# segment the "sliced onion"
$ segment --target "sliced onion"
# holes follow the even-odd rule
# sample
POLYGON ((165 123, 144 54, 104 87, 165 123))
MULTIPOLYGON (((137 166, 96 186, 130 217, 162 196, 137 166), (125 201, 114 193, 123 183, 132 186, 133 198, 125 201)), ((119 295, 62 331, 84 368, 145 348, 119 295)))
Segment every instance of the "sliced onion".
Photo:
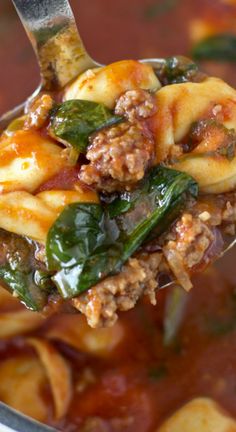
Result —
POLYGON ((163 248, 163 252, 171 270, 176 278, 179 284, 187 291, 189 291, 192 287, 192 283, 190 279, 189 273, 185 269, 181 255, 175 250, 170 250, 166 248, 163 248))

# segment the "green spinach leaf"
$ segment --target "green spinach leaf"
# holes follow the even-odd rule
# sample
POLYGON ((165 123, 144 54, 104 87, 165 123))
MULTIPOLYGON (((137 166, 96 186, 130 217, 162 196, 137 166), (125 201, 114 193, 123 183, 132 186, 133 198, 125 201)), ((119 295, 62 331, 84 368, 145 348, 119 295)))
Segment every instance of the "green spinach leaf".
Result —
POLYGON ((119 271, 122 265, 143 243, 154 228, 157 236, 166 228, 166 219, 170 224, 186 202, 188 194, 197 197, 198 189, 196 182, 187 174, 159 166, 153 169, 142 182, 139 189, 133 192, 122 194, 106 207, 102 208, 99 204, 79 203, 70 204, 66 207, 49 231, 47 240, 46 251, 49 270, 58 271, 53 278, 63 298, 71 298, 86 290, 108 275, 119 271))
POLYGON ((52 111, 51 116, 50 131, 53 136, 69 144, 81 152, 85 152, 88 144, 89 135, 98 130, 121 122, 124 118, 114 115, 111 110, 102 104, 90 101, 82 100, 69 100, 55 107, 52 111))
MULTIPOLYGON (((0 267, 0 278, 6 285, 7 289, 17 297, 19 298, 22 303, 24 303, 27 308, 34 311, 38 311, 42 309, 45 305, 47 300, 47 291, 41 288, 44 288, 37 284, 34 278, 34 273, 30 271, 28 272, 21 271, 20 269, 12 269, 9 263, 0 267)), ((48 279, 49 284, 51 285, 50 279, 48 279)))
POLYGON ((31 310, 40 310, 45 306, 49 292, 52 290, 52 286, 51 275, 47 272, 45 267, 35 259, 35 253, 37 246, 34 242, 18 235, 1 229, 0 232, 0 242, 2 246, 2 251, 0 267, 0 281, 5 287, 31 310))
POLYGON ((208 60, 223 61, 236 62, 236 35, 230 34, 217 34, 219 35, 214 35, 202 40, 195 45, 192 50, 192 56, 197 60, 208 60))
POLYGON ((155 68, 155 72, 161 83, 165 85, 188 82, 198 82, 203 80, 207 76, 201 72, 198 67, 196 63, 186 57, 182 56, 176 56, 174 57, 169 57, 165 59, 160 59, 159 66, 155 68))

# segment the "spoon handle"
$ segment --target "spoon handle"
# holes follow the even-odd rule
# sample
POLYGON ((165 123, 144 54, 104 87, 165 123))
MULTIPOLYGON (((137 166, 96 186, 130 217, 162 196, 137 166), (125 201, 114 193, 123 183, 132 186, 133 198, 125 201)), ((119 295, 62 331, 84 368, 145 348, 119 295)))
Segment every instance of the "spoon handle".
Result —
POLYGON ((92 60, 85 48, 78 32, 74 16, 68 0, 12 0, 32 44, 37 56, 41 74, 42 82, 42 89, 51 90, 62 88, 70 81, 82 72, 89 68, 98 66, 98 64, 92 60))

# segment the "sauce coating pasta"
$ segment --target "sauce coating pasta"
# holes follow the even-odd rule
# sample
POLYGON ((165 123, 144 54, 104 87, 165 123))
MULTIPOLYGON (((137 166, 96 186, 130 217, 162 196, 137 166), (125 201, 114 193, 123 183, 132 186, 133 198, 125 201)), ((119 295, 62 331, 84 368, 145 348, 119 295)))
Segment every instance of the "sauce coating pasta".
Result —
MULTIPOLYGON (((91 329, 81 315, 66 313, 45 318, 40 314, 26 310, 4 290, 0 290, 0 351, 0 399, 23 412, 64 432, 82 431, 137 432, 184 432, 184 427, 200 429, 205 432, 224 432, 235 429, 235 349, 235 294, 234 255, 219 264, 224 269, 211 270, 194 278, 194 289, 187 294, 174 289, 158 292, 156 306, 152 306, 142 297, 134 309, 119 315, 119 319, 111 328, 91 329), (50 373, 55 355, 64 372, 54 379, 50 373)), ((50 228, 65 206, 85 201, 89 204, 106 204, 108 184, 115 191, 120 180, 129 187, 124 196, 132 197, 132 180, 151 169, 156 151, 169 153, 168 168, 190 173, 196 178, 202 194, 194 208, 186 207, 166 244, 157 244, 154 239, 124 265, 116 286, 116 302, 100 283, 96 290, 92 289, 80 296, 82 309, 90 300, 90 309, 95 308, 99 320, 99 304, 103 323, 114 318, 111 307, 125 309, 136 297, 130 297, 123 274, 128 274, 135 293, 143 294, 142 281, 149 279, 147 294, 154 303, 153 292, 156 288, 156 263, 161 264, 162 278, 167 266, 159 250, 164 247, 166 258, 175 252, 173 268, 178 270, 183 263, 194 271, 201 271, 222 248, 218 230, 222 223, 227 233, 234 234, 234 134, 234 89, 214 78, 183 85, 197 88, 206 87, 204 104, 197 89, 193 97, 200 99, 194 106, 192 97, 186 94, 186 103, 180 90, 174 98, 174 85, 155 88, 158 77, 152 79, 152 90, 158 90, 157 99, 166 99, 164 106, 158 102, 157 111, 149 104, 128 110, 130 93, 121 100, 116 114, 130 121, 140 122, 138 129, 124 128, 118 123, 113 125, 112 148, 109 144, 110 136, 102 130, 90 143, 90 159, 86 163, 78 150, 70 155, 61 139, 57 142, 43 129, 42 135, 37 128, 23 131, 23 135, 34 135, 49 162, 40 164, 36 157, 37 149, 32 140, 32 151, 21 154, 7 170, 0 171, 2 210, 1 242, 4 246, 0 252, 0 265, 5 264, 6 251, 14 256, 16 249, 21 251, 21 265, 30 281, 39 284, 46 292, 52 288, 46 281, 44 245, 50 228), (129 151, 124 147, 119 153, 120 167, 114 157, 117 141, 122 145, 124 135, 130 139, 129 151), (142 156, 142 165, 133 154, 141 151, 134 138, 138 136, 147 146, 147 151, 142 156), (34 254, 36 254, 36 280, 32 279, 23 250, 35 266, 34 254), (83 186, 78 176, 81 165, 88 168, 82 168, 90 186, 83 186), (105 173, 106 157, 111 163, 111 169, 105 173), (180 241, 188 229, 188 242, 180 241), (156 132, 155 139, 149 135, 148 129, 156 132), (6 234, 6 229, 12 232, 10 238, 6 234), (11 208, 6 212, 6 200, 11 208), (100 145, 101 154, 95 154, 100 145), (205 154, 210 149, 214 154, 205 154)), ((175 52, 189 51, 190 39, 197 43, 200 39, 221 31, 234 30, 235 7, 232 1, 217 1, 210 5, 204 0, 190 2, 182 0, 179 9, 168 8, 158 16, 160 4, 150 4, 136 0, 129 4, 122 0, 112 3, 95 0, 90 18, 91 27, 101 21, 96 43, 103 42, 108 34, 114 44, 103 44, 93 52, 106 64, 114 57, 122 58, 171 55, 175 52), (126 18, 130 20, 129 10, 134 6, 136 15, 133 33, 128 39, 125 29, 126 18), (143 32, 139 27, 142 20, 143 32)), ((20 73, 23 61, 13 69, 18 78, 17 97, 14 87, 4 85, 4 72, 2 68, 2 95, 7 87, 7 99, 0 98, 0 107, 15 105, 16 98, 29 87, 35 73, 25 82, 25 74, 20 73), (19 85, 22 74, 24 85, 19 85)), ((206 68, 210 76, 220 76, 235 85, 234 65, 207 63, 206 68)), ((49 300, 52 314, 60 308, 61 303, 54 291, 49 300)), ((93 48, 93 33, 85 20, 88 43, 93 48)), ((12 72, 4 51, 4 61, 8 83, 12 72)), ((135 220, 136 213, 124 220, 130 228, 135 220)), ((18 44, 9 42, 12 54, 20 45, 20 31, 18 44)), ((12 154, 12 143, 7 151, 2 145, 3 162, 8 152, 12 154)), ((114 108, 115 101, 108 95, 107 106, 114 108)), ((111 281, 116 275, 106 277, 106 285, 112 289, 111 281)), ((85 18, 87 13, 82 3, 81 17, 85 18)), ((150 208, 145 200, 139 210, 150 208)), ((71 312, 70 305, 65 304, 66 312, 71 312)), ((145 94, 149 87, 140 87, 145 94)), ((10 260, 14 266, 18 260, 10 260)))

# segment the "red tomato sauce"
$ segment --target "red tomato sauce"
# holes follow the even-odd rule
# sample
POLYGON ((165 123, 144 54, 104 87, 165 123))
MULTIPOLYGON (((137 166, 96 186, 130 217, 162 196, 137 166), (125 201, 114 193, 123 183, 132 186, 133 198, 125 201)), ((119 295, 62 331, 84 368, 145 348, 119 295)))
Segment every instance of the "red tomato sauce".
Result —
MULTIPOLYGON (((236 290, 236 272, 234 268, 234 252, 231 257, 223 260, 218 268, 196 277, 194 287, 189 294, 179 330, 170 346, 163 344, 163 321, 169 289, 157 294, 158 303, 155 308, 144 302, 131 311, 121 315, 120 322, 124 330, 124 335, 118 346, 105 358, 99 358, 76 350, 63 344, 56 345, 72 366, 74 380, 80 373, 81 369, 87 365, 92 368, 97 379, 82 392, 75 390, 67 416, 59 422, 55 422, 50 415, 47 422, 65 432, 77 432, 88 417, 100 418, 101 432, 154 432, 168 416, 188 401, 198 396, 208 396, 217 401, 236 418, 236 290)), ((199 20, 223 31, 235 32, 236 6, 227 4, 222 1, 202 0, 178 0, 169 2, 149 0, 94 0, 88 4, 88 0, 71 0, 86 45, 93 58, 105 63, 125 58, 157 57, 189 53, 193 42, 192 27, 193 21, 199 20)), ((5 112, 32 92, 39 80, 35 58, 23 30, 9 1, 3 1, 0 6, 1 24, 0 30, 1 40, 0 50, 1 70, 0 111, 5 112)), ((229 80, 232 84, 236 84, 235 65, 226 63, 205 63, 206 70, 229 80)), ((0 343, 1 360, 26 352, 22 336, 11 341, 0 343)), ((75 181, 78 172, 71 170, 48 181, 41 190, 52 189, 75 181)), ((32 332, 33 336, 45 334, 56 318, 51 317, 39 332, 32 332)), ((52 404, 49 387, 45 392, 45 398, 52 404)))
POLYGON ((46 190, 57 190, 55 189, 64 190, 68 190, 73 189, 73 185, 77 182, 78 182, 78 178, 80 167, 80 165, 76 165, 75 167, 69 167, 65 168, 58 174, 49 179, 48 181, 43 184, 37 189, 36 193, 38 193, 42 192, 46 190))
MULTIPOLYGON (((234 286, 236 275, 231 273, 231 282, 224 274, 224 270, 217 268, 196 278, 194 287, 188 297, 180 329, 172 343, 167 348, 163 343, 163 320, 166 298, 171 292, 167 290, 157 294, 158 304, 156 308, 144 303, 133 310, 120 316, 120 321, 125 329, 125 336, 116 350, 105 360, 89 359, 89 363, 96 372, 97 381, 81 394, 76 394, 70 407, 67 420, 56 425, 64 431, 74 431, 87 417, 101 417, 104 422, 104 431, 152 432, 171 414, 185 403, 197 396, 207 396, 217 401, 235 417, 236 395, 235 391, 236 381, 235 367, 236 345, 236 323, 235 319, 236 303, 236 294, 234 286)), ((232 267, 233 253, 230 258, 232 267)))
MULTIPOLYGON (((157 295, 158 304, 155 308, 144 302, 131 311, 120 315, 120 323, 125 333, 117 347, 103 359, 74 349, 63 343, 54 343, 72 367, 74 383, 85 367, 91 368, 96 377, 95 382, 89 384, 87 388, 80 392, 75 389, 67 416, 59 422, 54 422, 52 413, 47 422, 65 432, 79 431, 87 418, 99 419, 99 426, 103 425, 101 431, 154 432, 170 414, 195 397, 206 396, 217 401, 236 418, 236 378, 235 367, 236 345, 236 293, 235 289, 236 275, 232 271, 235 254, 231 253, 218 267, 196 277, 194 287, 189 294, 179 330, 169 347, 163 344, 163 319, 165 314, 166 300, 171 290, 160 291, 157 295), (230 276, 224 270, 232 269, 230 276)), ((23 336, 0 344, 1 361, 13 356, 30 353, 30 349, 25 347, 23 336)), ((50 317, 40 331, 32 332, 30 336, 44 336, 60 317, 50 317)), ((44 388, 44 398, 52 405, 49 388, 44 388)))

